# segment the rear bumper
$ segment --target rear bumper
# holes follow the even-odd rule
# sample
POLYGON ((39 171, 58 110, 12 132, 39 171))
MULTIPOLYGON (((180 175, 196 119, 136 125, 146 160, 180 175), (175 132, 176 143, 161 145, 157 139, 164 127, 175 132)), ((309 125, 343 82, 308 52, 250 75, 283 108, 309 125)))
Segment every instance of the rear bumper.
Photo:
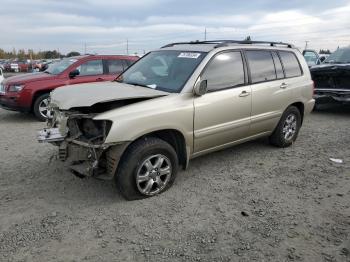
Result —
POLYGON ((308 114, 311 113, 312 109, 313 110, 315 103, 315 99, 312 99, 308 101, 307 102, 305 105, 304 114, 308 114))
POLYGON ((349 103, 350 101, 350 89, 315 89, 315 93, 314 98, 316 99, 318 103, 324 103, 333 101, 340 102, 349 103))
POLYGON ((30 110, 30 108, 21 106, 18 102, 17 97, 13 96, 0 95, 0 108, 1 108, 12 111, 29 112, 30 110))

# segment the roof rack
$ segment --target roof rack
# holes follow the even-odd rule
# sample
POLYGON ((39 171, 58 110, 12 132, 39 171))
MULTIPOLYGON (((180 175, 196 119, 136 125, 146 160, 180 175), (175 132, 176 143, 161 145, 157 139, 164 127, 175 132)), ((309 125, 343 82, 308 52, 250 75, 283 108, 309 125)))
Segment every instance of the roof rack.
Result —
POLYGON ((271 46, 275 46, 279 45, 281 46, 285 46, 289 48, 293 48, 294 47, 292 44, 280 42, 262 41, 242 40, 212 40, 208 41, 199 41, 181 42, 171 43, 166 45, 160 48, 162 48, 171 47, 176 45, 191 44, 218 44, 213 47, 216 48, 226 46, 229 44, 267 44, 271 46))

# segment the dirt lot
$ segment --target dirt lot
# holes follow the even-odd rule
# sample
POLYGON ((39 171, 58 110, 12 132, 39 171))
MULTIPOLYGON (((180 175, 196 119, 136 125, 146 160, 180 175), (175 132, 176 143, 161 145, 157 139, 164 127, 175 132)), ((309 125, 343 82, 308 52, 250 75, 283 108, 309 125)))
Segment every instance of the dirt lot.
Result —
POLYGON ((350 107, 333 107, 312 114, 305 122, 296 144, 292 148, 278 149, 269 146, 265 139, 255 141, 193 160, 188 170, 180 173, 173 187, 163 195, 140 201, 128 202, 122 199, 111 182, 91 179, 79 179, 65 170, 61 162, 50 157, 57 151, 50 144, 39 144, 35 141, 36 131, 44 125, 28 115, 0 110, 0 261, 308 261, 350 261, 350 107), (331 157, 344 159, 343 163, 339 164, 329 161, 331 157))

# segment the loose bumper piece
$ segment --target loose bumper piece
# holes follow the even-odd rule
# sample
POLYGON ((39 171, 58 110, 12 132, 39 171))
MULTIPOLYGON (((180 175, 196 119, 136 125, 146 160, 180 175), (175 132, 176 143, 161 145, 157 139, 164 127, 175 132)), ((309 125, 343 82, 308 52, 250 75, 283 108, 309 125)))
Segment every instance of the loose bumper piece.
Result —
POLYGON ((60 142, 64 140, 66 136, 62 136, 58 128, 48 128, 39 131, 37 137, 38 142, 60 142))

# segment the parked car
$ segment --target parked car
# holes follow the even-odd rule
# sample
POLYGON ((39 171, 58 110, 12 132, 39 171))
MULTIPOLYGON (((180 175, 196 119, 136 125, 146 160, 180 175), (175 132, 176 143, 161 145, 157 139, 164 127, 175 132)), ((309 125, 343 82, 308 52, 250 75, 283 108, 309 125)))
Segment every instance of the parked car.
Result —
POLYGON ((315 50, 307 49, 308 50, 304 50, 303 53, 302 53, 309 67, 313 67, 312 66, 321 64, 322 62, 319 55, 315 50))
POLYGON ((5 65, 6 61, 5 60, 1 60, 0 63, 0 70, 1 68, 4 72, 5 68, 5 65))
POLYGON ((314 106, 313 85, 308 67, 301 53, 289 44, 265 42, 239 41, 211 41, 170 44, 160 49, 147 54, 119 76, 115 82, 86 84, 58 88, 52 92, 50 108, 54 111, 53 118, 48 121, 49 127, 39 132, 38 141, 49 142, 59 146, 59 155, 61 160, 70 162, 72 171, 79 176, 91 176, 103 179, 115 179, 118 188, 124 197, 131 200, 152 196, 163 192, 173 184, 179 166, 186 168, 191 158, 261 137, 269 136, 271 144, 280 147, 288 147, 295 141, 306 114, 310 112, 314 106))
POLYGON ((344 48, 338 48, 335 52, 328 56, 322 65, 314 66, 310 69, 313 81, 315 82, 315 97, 317 105, 323 103, 331 102, 350 103, 350 47, 346 47, 344 48))
POLYGON ((16 62, 14 61, 10 63, 10 66, 9 71, 14 72, 19 72, 20 70, 19 64, 16 62))
POLYGON ((18 61, 17 62, 19 70, 19 72, 30 72, 32 70, 32 66, 31 62, 26 61, 22 60, 18 61))
POLYGON ((319 54, 319 59, 320 63, 323 63, 330 54, 319 54))
MULTIPOLYGON (((3 70, 4 69, 0 68, 0 85, 2 83, 4 79, 3 70)), ((0 87, 0 89, 1 89, 1 88, 0 87)))
POLYGON ((49 93, 54 89, 61 86, 93 82, 110 81, 114 79, 133 62, 139 58, 132 56, 108 56, 88 55, 63 59, 59 62, 51 64, 45 72, 15 76, 6 79, 3 84, 4 89, 0 96, 0 107, 5 109, 26 112, 32 112, 39 120, 44 121, 51 115, 47 108, 49 93))

